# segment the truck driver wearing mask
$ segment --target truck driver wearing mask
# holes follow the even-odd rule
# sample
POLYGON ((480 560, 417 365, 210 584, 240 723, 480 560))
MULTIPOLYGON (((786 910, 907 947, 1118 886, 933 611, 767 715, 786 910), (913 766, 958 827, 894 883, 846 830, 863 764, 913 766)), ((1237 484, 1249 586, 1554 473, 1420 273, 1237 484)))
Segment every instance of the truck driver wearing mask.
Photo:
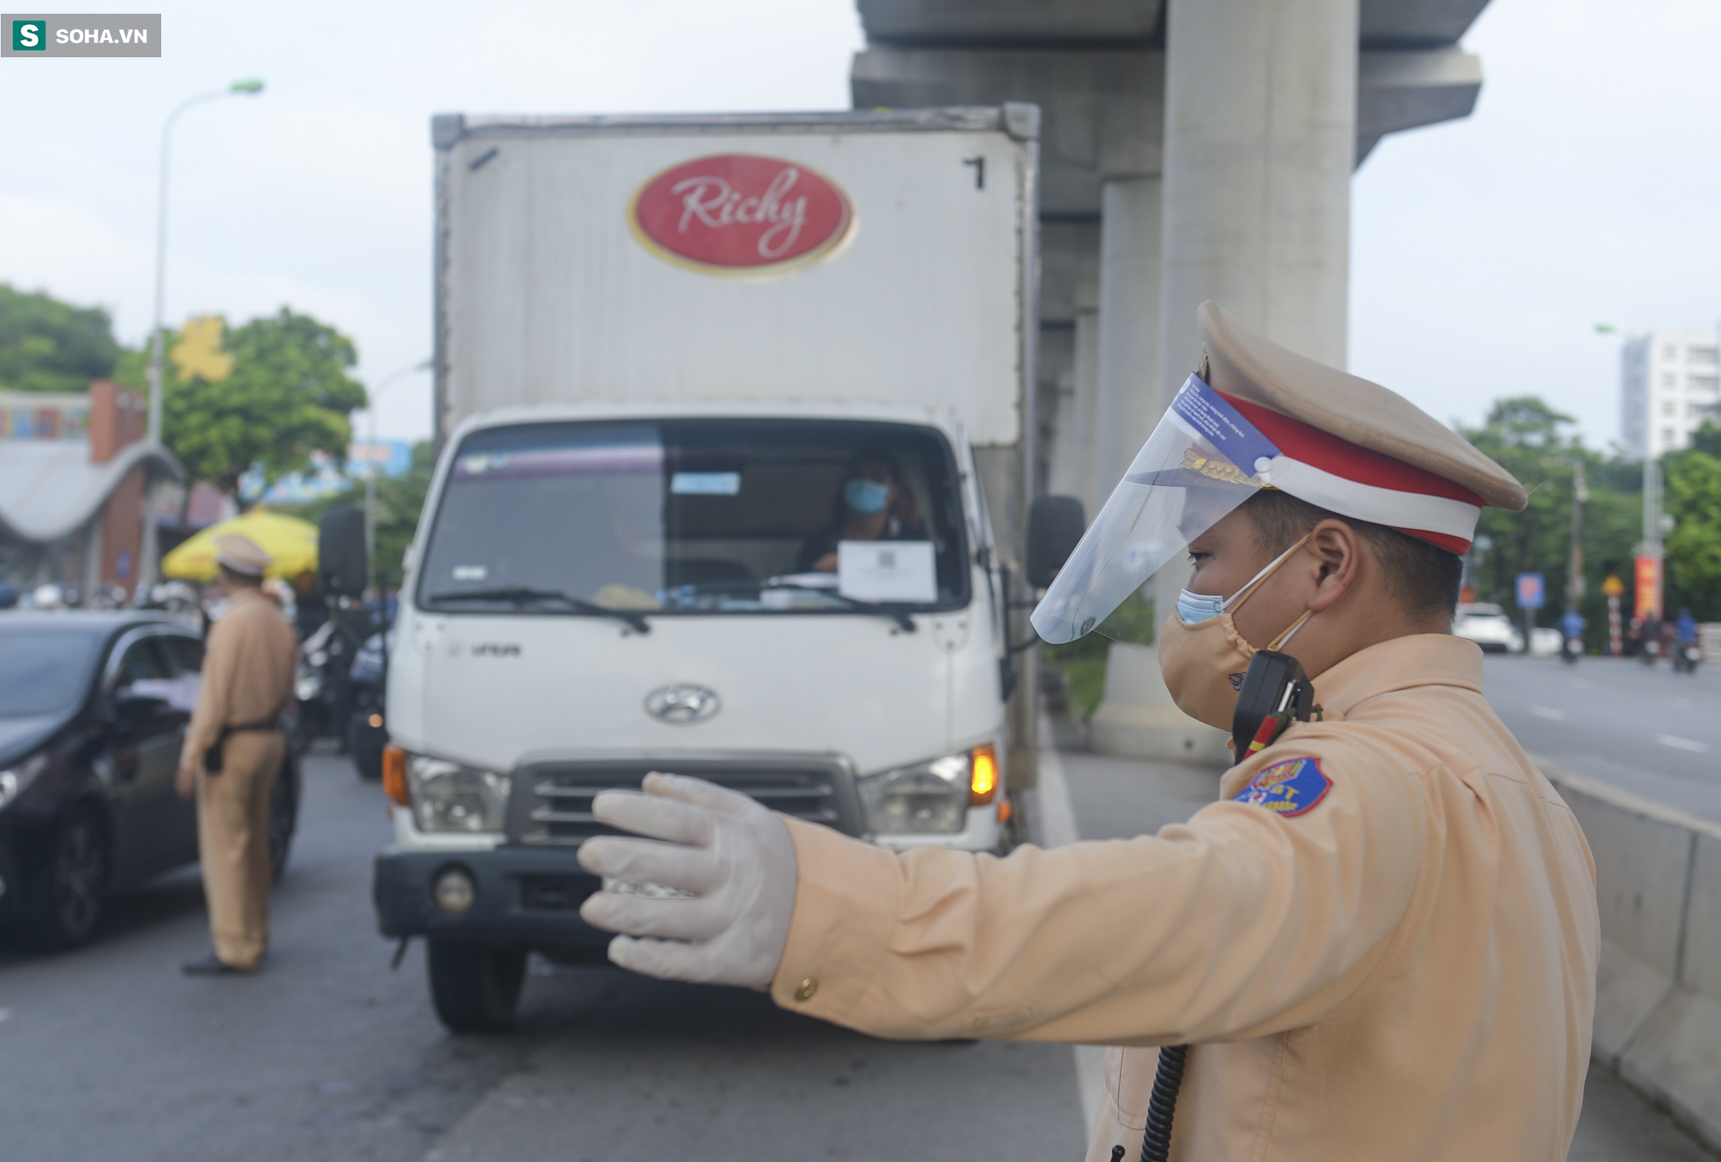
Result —
POLYGON ((896 854, 769 811, 744 796, 677 775, 650 775, 642 793, 605 792, 594 805, 602 821, 649 838, 595 837, 578 854, 589 872, 681 888, 690 899, 595 893, 581 909, 588 921, 617 933, 610 959, 647 975, 769 989, 778 1005, 876 1035, 900 1038, 1011 1038, 1109 1045, 1106 1086, 1088 1148, 1089 1162, 1138 1156, 1161 1046, 1189 1046, 1168 1149, 1172 1160, 1324 1162, 1334 1159, 1525 1162, 1563 1159, 1575 1128, 1589 1054, 1600 937, 1592 860, 1575 818, 1485 701, 1479 649, 1449 633, 1461 566, 1483 505, 1522 509, 1526 493, 1508 473, 1395 393, 1281 349, 1208 302, 1199 314, 1208 360, 1186 384, 1032 617, 1043 638, 1064 642, 1092 630, 1154 571, 1189 550, 1195 569, 1160 635, 1160 662, 1173 696, 1191 715, 1228 729, 1240 675, 1255 651, 1273 645, 1302 663, 1323 712, 1242 758, 1219 779, 1217 800, 1183 823, 1131 840, 1020 848, 1005 859, 934 848, 896 854))
POLYGON ((836 572, 838 567, 838 544, 842 541, 927 540, 925 525, 913 491, 894 456, 880 451, 861 451, 852 458, 843 476, 843 484, 834 502, 831 522, 826 528, 808 538, 798 555, 796 572, 836 572))

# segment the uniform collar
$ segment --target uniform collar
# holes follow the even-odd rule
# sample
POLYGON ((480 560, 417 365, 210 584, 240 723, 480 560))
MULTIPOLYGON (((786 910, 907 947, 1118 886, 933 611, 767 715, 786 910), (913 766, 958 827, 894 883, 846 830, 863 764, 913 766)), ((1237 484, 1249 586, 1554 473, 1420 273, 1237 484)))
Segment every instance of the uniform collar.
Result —
POLYGON ((260 587, 245 587, 228 595, 229 604, 258 599, 266 599, 260 587))
POLYGON ((1449 634, 1414 634, 1374 644, 1340 661, 1314 679, 1315 697, 1328 719, 1352 718, 1368 700, 1380 694, 1426 686, 1453 686, 1482 693, 1482 654, 1476 644, 1449 634))

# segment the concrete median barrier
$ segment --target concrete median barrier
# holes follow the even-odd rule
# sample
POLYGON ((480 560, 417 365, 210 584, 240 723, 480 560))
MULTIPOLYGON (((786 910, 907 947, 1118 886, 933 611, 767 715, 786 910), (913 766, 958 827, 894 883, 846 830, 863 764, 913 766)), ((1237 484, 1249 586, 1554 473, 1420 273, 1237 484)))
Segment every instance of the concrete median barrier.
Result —
POLYGON ((1580 821, 1595 859, 1602 939, 1593 1056, 1658 1104, 1710 1147, 1721 1151, 1721 826, 1652 802, 1540 759, 1536 760, 1580 821))

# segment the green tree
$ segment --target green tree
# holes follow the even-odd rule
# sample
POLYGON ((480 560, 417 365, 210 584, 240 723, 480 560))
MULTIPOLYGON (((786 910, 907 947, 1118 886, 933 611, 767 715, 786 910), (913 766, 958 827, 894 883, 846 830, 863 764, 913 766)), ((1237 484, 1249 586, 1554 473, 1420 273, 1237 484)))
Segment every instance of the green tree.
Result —
POLYGON ((1591 462, 1588 473, 1589 495, 1583 514, 1586 589, 1579 610, 1587 620, 1586 645, 1597 652, 1606 648, 1608 637, 1608 609, 1602 583, 1611 573, 1626 582, 1628 594, 1622 601, 1622 617, 1631 617, 1631 589, 1636 548, 1642 537, 1641 502, 1641 464, 1615 457, 1602 462, 1598 456, 1591 462))
POLYGON ((121 349, 113 337, 110 314, 98 307, 79 308, 40 292, 26 293, 0 282, 0 389, 39 392, 80 392, 86 390, 91 380, 111 377, 121 349))
POLYGON ((376 485, 377 505, 377 522, 375 530, 375 559, 372 563, 373 576, 380 573, 386 586, 397 587, 403 582, 403 556, 414 538, 429 489, 435 462, 432 443, 422 440, 413 446, 411 465, 407 472, 396 478, 379 478, 376 485))
POLYGON ((1515 475, 1530 493, 1528 507, 1520 513, 1485 507, 1478 525, 1478 537, 1488 537, 1487 547, 1475 549, 1478 598, 1516 611, 1515 578, 1519 572, 1542 573, 1546 584, 1545 604, 1539 620, 1548 625, 1566 608, 1575 463, 1583 462, 1589 496, 1583 511, 1584 593, 1578 608, 1588 622, 1586 645, 1599 650, 1607 640, 1607 607, 1600 583, 1610 572, 1629 578, 1634 545, 1640 536, 1640 469, 1588 450, 1566 432, 1573 420, 1534 395, 1497 400, 1483 427, 1463 432, 1477 447, 1515 475))
POLYGON ((1721 430, 1711 421, 1705 420, 1691 438, 1690 448, 1707 454, 1712 457, 1721 458, 1721 430))
POLYGON ((1703 448, 1714 447, 1720 434, 1706 424, 1691 448, 1664 458, 1666 512, 1675 519, 1674 529, 1665 541, 1665 604, 1669 612, 1688 606, 1699 620, 1714 620, 1721 608, 1721 459, 1703 448))
POLYGON ((1575 443, 1567 441, 1563 429, 1574 421, 1534 396, 1522 396, 1496 400, 1483 427, 1464 432, 1475 446, 1513 474, 1530 493, 1528 507, 1518 514, 1491 507, 1484 508, 1476 531, 1489 539, 1478 565, 1478 597, 1515 607, 1514 578, 1520 572, 1542 572, 1547 580, 1547 607, 1560 609, 1565 603, 1565 565, 1569 548, 1574 455, 1580 453, 1575 443))
MULTIPOLYGON (((414 538, 430 486, 435 464, 433 445, 426 440, 413 444, 409 470, 398 477, 379 477, 376 484, 377 520, 375 531, 375 558, 370 565, 373 578, 380 572, 385 586, 393 588, 403 583, 403 556, 414 538)), ((316 524, 327 509, 338 504, 363 505, 363 483, 358 480, 351 489, 291 509, 293 514, 316 524)))
MULTIPOLYGON (((357 360, 353 343, 330 326, 284 307, 278 314, 250 321, 227 334, 226 349, 234 357, 230 376, 213 383, 198 377, 183 378, 171 359, 164 362, 163 439, 196 479, 208 480, 239 501, 239 479, 256 467, 270 484, 284 474, 307 468, 312 451, 343 460, 351 437, 349 414, 366 403, 365 388, 346 373, 357 360)), ((147 350, 128 354, 121 369, 124 380, 142 387, 146 382, 147 350)), ((179 340, 176 333, 165 340, 170 351, 179 340)))

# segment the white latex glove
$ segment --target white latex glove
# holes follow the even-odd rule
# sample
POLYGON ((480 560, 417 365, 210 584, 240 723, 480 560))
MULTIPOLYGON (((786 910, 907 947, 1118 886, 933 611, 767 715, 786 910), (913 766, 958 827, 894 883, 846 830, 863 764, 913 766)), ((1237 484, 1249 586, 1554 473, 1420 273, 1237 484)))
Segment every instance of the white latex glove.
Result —
POLYGON ((600 836, 584 841, 577 858, 586 871, 628 884, 656 884, 689 894, 687 898, 665 898, 603 890, 589 897, 579 911, 595 927, 620 933, 609 945, 609 958, 620 967, 660 978, 764 988, 772 981, 786 945, 796 892, 797 868, 792 840, 782 820, 751 798, 699 779, 653 772, 644 779, 643 794, 609 790, 594 797, 593 813, 602 823, 651 838, 600 836))

